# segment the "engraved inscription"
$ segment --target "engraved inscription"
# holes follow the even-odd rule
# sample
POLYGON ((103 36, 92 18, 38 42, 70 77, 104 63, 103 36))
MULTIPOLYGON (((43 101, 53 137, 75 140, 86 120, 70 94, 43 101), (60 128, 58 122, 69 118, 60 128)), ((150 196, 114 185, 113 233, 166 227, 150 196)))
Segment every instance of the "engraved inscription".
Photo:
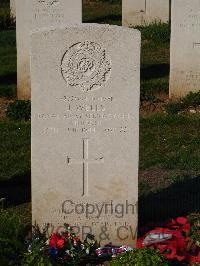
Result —
POLYGON ((54 6, 58 4, 59 4, 59 0, 38 0, 38 2, 43 4, 47 6, 47 7, 54 6))
POLYGON ((106 83, 110 76, 111 72, 111 61, 106 52, 100 45, 94 42, 84 41, 86 42, 80 42, 73 45, 66 51, 62 59, 61 64, 61 72, 63 77, 67 84, 75 88, 79 88, 83 91, 87 92, 88 91, 92 91, 98 89, 105 83, 106 83))
POLYGON ((40 27, 43 26, 47 26, 51 24, 51 25, 58 24, 62 23, 64 18, 64 12, 61 4, 59 0, 35 0, 38 2, 34 6, 33 25, 36 25, 40 27))
POLYGON ((42 130, 42 134, 45 134, 49 136, 56 136, 69 133, 78 134, 80 133, 84 135, 84 138, 92 135, 98 132, 107 135, 118 135, 125 134, 129 132, 129 124, 130 120, 134 117, 132 113, 124 112, 112 113, 112 106, 115 104, 116 100, 112 95, 108 96, 101 95, 97 96, 91 96, 90 94, 86 94, 81 96, 76 96, 72 95, 68 96, 65 95, 58 98, 57 101, 57 105, 56 109, 60 109, 59 108, 61 102, 62 107, 62 111, 57 113, 39 113, 35 114, 35 118, 41 121, 49 120, 50 124, 42 130), (58 121, 58 120, 62 121, 62 126, 58 128, 55 126, 54 121, 58 121))
POLYGON ((193 48, 200 48, 200 42, 196 43, 193 43, 193 48))
POLYGON ((83 139, 83 152, 82 159, 72 159, 68 157, 67 158, 67 165, 76 164, 82 164, 83 168, 83 189, 82 196, 87 196, 88 194, 88 182, 89 178, 88 176, 89 164, 95 164, 104 163, 104 159, 102 156, 101 158, 89 159, 89 139, 83 139))

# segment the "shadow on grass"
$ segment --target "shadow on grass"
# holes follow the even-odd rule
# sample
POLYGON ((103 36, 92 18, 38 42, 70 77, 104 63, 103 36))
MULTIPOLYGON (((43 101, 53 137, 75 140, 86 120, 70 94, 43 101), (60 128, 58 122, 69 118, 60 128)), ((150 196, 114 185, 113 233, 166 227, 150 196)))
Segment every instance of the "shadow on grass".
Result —
POLYGON ((5 207, 16 206, 20 204, 21 204, 32 201, 31 200, 31 174, 29 171, 22 176, 17 176, 5 181, 0 181, 0 198, 6 198, 5 207))
POLYGON ((169 72, 170 68, 169 64, 166 64, 162 63, 164 64, 151 65, 144 67, 141 68, 141 79, 144 80, 149 80, 164 77, 169 75, 169 72))
POLYGON ((113 14, 114 15, 110 15, 102 17, 98 17, 94 18, 96 17, 89 19, 90 18, 85 18, 83 22, 86 23, 105 23, 107 21, 121 21, 122 17, 121 15, 117 15, 113 14))
MULTIPOLYGON (((179 183, 177 183, 167 188, 156 193, 152 193, 146 196, 139 197, 139 227, 153 223, 161 223, 171 218, 180 216, 184 216, 189 214, 193 212, 200 212, 200 176, 198 176, 179 183)), ((31 176, 30 172, 28 172, 22 176, 17 176, 9 180, 4 181, 0 181, 0 198, 6 198, 6 207, 15 206, 31 201, 31 176)))
POLYGON ((12 84, 16 84, 17 80, 17 76, 16 72, 11 72, 9 73, 8 73, 4 75, 0 75, 0 83, 8 85, 12 84))
POLYGON ((150 194, 146 196, 142 196, 139 200, 139 222, 140 226, 146 225, 151 222, 162 222, 171 218, 180 216, 184 216, 193 212, 200 212, 200 176, 198 176, 173 185, 167 188, 156 193, 150 194))

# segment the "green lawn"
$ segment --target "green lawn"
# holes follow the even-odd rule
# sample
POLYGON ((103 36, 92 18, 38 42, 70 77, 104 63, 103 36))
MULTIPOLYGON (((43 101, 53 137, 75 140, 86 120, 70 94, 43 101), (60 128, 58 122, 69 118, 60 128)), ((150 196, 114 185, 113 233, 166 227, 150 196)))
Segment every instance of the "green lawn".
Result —
POLYGON ((9 179, 18 178, 20 179, 26 175, 30 175, 30 123, 21 122, 17 123, 11 122, 0 122, 0 181, 9 179))
POLYGON ((169 24, 162 23, 164 24, 157 23, 159 24, 152 24, 148 26, 144 27, 138 27, 142 34, 141 61, 141 99, 151 99, 151 96, 157 96, 158 93, 163 92, 168 98, 169 85, 170 51, 170 28, 169 24))
POLYGON ((144 170, 150 168, 148 167, 157 166, 167 169, 177 169, 190 171, 192 170, 200 174, 200 140, 199 136, 200 128, 200 115, 190 115, 186 116, 170 115, 160 114, 150 118, 141 118, 140 123, 140 169, 144 170))
POLYGON ((83 1, 83 22, 88 23, 97 23, 108 24, 121 25, 122 17, 122 9, 121 0, 117 0, 119 1, 112 1, 115 3, 110 3, 107 1, 101 2, 99 1, 91 3, 87 3, 86 1, 83 1))
POLYGON ((15 31, 11 30, 13 31, 6 31, 0 32, 0 63, 1 61, 0 68, 0 97, 10 97, 12 98, 16 96, 16 36, 15 31))

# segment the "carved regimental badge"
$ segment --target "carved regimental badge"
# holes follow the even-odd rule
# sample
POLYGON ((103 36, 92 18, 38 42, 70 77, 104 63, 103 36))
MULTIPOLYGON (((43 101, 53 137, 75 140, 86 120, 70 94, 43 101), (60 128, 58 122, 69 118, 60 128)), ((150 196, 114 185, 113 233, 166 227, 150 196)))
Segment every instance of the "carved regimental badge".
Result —
POLYGON ((86 42, 80 42, 75 44, 68 49, 65 53, 62 59, 61 66, 61 72, 63 77, 67 84, 75 88, 79 88, 83 91, 92 91, 98 89, 105 83, 106 83, 110 76, 111 72, 111 63, 110 59, 107 55, 105 50, 98 44, 94 42, 84 41, 86 42))

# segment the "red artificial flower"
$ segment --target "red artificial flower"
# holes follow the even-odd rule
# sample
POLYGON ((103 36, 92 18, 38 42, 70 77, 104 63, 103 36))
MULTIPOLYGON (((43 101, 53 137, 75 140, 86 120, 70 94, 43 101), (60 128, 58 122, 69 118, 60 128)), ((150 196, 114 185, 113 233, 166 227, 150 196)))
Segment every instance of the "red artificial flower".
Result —
POLYGON ((188 263, 191 265, 198 263, 200 263, 200 251, 197 255, 193 256, 194 255, 189 255, 188 259, 188 263))
POLYGON ((166 259, 170 260, 174 260, 176 257, 176 249, 172 247, 168 247, 162 254, 166 259))
POLYGON ((187 223, 187 219, 184 217, 178 217, 176 220, 178 224, 183 225, 185 225, 187 223))
POLYGON ((183 225, 182 230, 184 233, 188 234, 191 228, 190 224, 188 223, 187 223, 183 225))
POLYGON ((53 233, 55 234, 52 234, 52 235, 49 242, 49 246, 53 248, 56 248, 57 246, 57 242, 59 239, 57 235, 58 234, 53 233))
POLYGON ((143 242, 143 238, 139 238, 137 241, 136 246, 136 248, 140 249, 145 248, 145 246, 143 242))
POLYGON ((54 233, 53 235, 52 233, 52 235, 49 242, 49 246, 52 248, 56 248, 61 249, 63 248, 65 243, 64 239, 60 236, 54 233))
POLYGON ((175 258, 179 261, 181 262, 185 260, 186 256, 186 254, 176 254, 176 257, 175 258))
POLYGON ((60 249, 64 248, 65 243, 64 239, 59 239, 57 242, 57 248, 60 249))

